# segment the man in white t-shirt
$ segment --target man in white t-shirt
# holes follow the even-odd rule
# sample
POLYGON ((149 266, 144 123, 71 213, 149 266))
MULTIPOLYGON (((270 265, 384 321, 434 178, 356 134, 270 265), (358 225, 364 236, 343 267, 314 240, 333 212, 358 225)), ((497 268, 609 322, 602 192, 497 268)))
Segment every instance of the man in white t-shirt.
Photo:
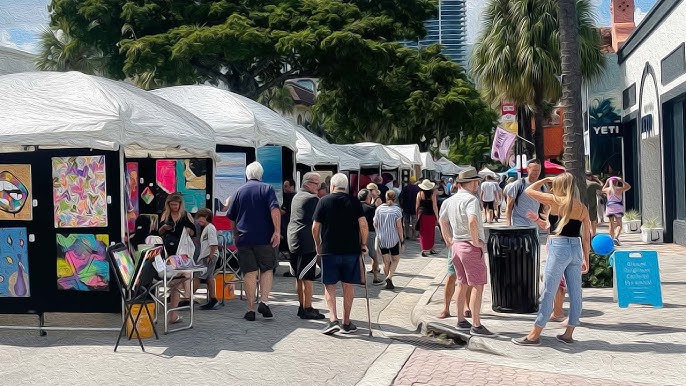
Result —
POLYGON ((206 310, 216 309, 218 302, 215 292, 215 272, 219 255, 217 231, 215 226, 211 222, 213 218, 212 211, 206 208, 202 208, 197 212, 196 217, 197 222, 203 229, 200 239, 200 252, 198 260, 199 264, 207 268, 206 272, 195 279, 194 288, 198 289, 200 279, 205 279, 207 284, 209 299, 208 303, 204 304, 200 308, 206 310))
POLYGON ((495 206, 495 202, 499 202, 501 198, 500 190, 498 184, 494 180, 492 176, 487 176, 485 182, 481 186, 481 200, 483 203, 486 216, 486 220, 489 224, 493 221, 494 217, 495 206))

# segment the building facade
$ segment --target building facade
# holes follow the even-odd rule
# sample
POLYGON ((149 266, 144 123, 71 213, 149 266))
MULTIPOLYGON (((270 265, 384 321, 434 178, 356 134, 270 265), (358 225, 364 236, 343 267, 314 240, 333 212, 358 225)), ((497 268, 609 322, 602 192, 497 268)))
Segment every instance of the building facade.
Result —
POLYGON ((683 25, 686 15, 686 2, 682 0, 658 0, 652 9, 618 51, 618 61, 623 79, 621 115, 624 126, 630 134, 625 142, 626 153, 633 155, 624 161, 631 166, 635 189, 640 193, 637 207, 641 212, 643 220, 656 219, 663 225, 665 241, 672 241, 686 245, 686 159, 684 153, 686 138, 684 134, 686 101, 686 36, 683 25))
POLYGON ((426 47, 433 44, 439 44, 443 46, 442 52, 447 56, 464 67, 467 63, 466 19, 466 9, 465 0, 439 0, 439 15, 437 19, 429 20, 424 23, 427 31, 425 38, 417 41, 408 41, 404 42, 407 47, 418 48, 426 47))

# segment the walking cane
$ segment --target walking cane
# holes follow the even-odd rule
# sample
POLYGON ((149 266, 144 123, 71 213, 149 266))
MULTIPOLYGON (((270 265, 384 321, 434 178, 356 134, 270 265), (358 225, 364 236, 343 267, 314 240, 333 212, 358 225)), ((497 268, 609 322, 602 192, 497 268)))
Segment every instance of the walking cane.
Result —
POLYGON ((370 307, 368 289, 367 285, 366 268, 364 259, 366 254, 362 253, 360 255, 360 260, 361 278, 364 284, 366 303, 367 312, 368 316, 368 325, 369 337, 372 337, 372 327, 370 307))

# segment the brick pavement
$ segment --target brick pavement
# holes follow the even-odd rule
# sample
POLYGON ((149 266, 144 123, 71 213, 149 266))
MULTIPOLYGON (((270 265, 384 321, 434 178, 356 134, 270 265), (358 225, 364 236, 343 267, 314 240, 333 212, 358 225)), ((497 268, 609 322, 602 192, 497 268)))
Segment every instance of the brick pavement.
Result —
POLYGON ((398 386, 423 385, 462 386, 497 385, 544 385, 567 386, 630 386, 639 384, 613 381, 605 379, 594 379, 556 373, 531 370, 488 363, 472 361, 450 355, 443 351, 432 351, 421 349, 416 349, 396 378, 393 385, 398 386))
MULTIPOLYGON (((485 288, 482 323, 499 335, 493 338, 472 337, 468 345, 469 349, 450 353, 457 360, 471 360, 493 365, 509 366, 530 371, 541 371, 557 373, 589 379, 612 379, 624 384, 633 382, 657 384, 683 384, 686 377, 686 366, 683 359, 686 353, 686 297, 684 293, 686 282, 686 248, 675 244, 646 246, 640 242, 639 235, 624 235, 621 250, 657 250, 660 254, 660 265, 664 308, 634 305, 622 310, 613 301, 612 289, 584 289, 584 309, 582 315, 582 324, 575 332, 576 343, 568 346, 555 341, 554 335, 564 330, 558 323, 549 323, 543 334, 541 347, 522 347, 513 345, 509 338, 523 336, 531 328, 535 315, 507 314, 497 313, 491 310, 490 282, 485 288)), ((457 321, 454 317, 441 321, 433 317, 442 309, 443 297, 443 285, 438 285, 427 304, 418 306, 423 308, 414 323, 441 322, 453 326, 457 321)), ((444 276, 436 277, 435 283, 441 283, 444 276)), ((541 255, 545 261, 545 247, 541 255)))

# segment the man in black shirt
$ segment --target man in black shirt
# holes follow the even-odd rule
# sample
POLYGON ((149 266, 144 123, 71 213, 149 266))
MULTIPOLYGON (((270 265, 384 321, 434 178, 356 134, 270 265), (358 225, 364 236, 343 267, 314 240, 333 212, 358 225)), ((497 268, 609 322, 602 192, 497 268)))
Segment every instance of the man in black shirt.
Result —
POLYGON ((355 332, 357 327, 349 320, 354 296, 354 284, 362 283, 362 274, 359 259, 361 253, 366 253, 368 232, 367 221, 364 215, 361 203, 355 198, 347 194, 348 180, 344 174, 338 173, 332 177, 330 189, 332 193, 322 198, 317 206, 314 216, 314 222, 312 230, 317 253, 322 256, 322 281, 325 286, 325 297, 330 313, 330 320, 323 331, 327 336, 341 330, 346 333, 355 332), (336 308, 336 285, 339 281, 343 284, 343 304, 344 308, 343 325, 339 324, 336 308))
POLYGON ((324 316, 312 307, 313 283, 315 276, 317 257, 312 231, 313 216, 319 200, 316 194, 319 188, 321 179, 318 173, 308 172, 303 177, 301 190, 292 198, 290 221, 287 226, 287 236, 289 249, 292 255, 290 260, 291 272, 296 278, 298 299, 300 304, 297 315, 302 319, 324 319, 324 316))

